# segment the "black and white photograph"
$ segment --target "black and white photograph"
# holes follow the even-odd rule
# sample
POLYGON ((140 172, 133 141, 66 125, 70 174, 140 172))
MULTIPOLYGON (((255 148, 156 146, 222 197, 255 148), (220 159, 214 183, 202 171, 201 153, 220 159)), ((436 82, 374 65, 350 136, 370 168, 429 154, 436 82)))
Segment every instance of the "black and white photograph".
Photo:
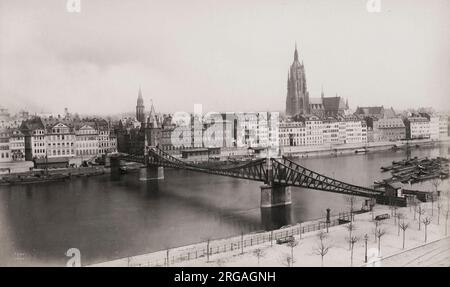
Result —
POLYGON ((199 286, 210 286, 214 282, 270 283, 280 279, 280 275, 263 268, 340 267, 450 267, 449 213, 450 209, 450 1, 446 0, 226 0, 131 0, 0 0, 0 267, 149 267, 158 270, 178 270, 169 283, 195 283, 199 286), (250 268, 255 272, 193 273, 183 268, 250 268))

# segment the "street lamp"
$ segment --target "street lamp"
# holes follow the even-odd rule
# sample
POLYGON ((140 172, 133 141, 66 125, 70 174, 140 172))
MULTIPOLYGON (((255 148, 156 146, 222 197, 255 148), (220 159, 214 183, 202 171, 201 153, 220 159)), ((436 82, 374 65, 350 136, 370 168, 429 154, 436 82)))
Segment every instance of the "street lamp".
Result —
POLYGON ((366 263, 368 262, 367 257, 367 247, 368 237, 369 239, 368 234, 366 234, 364 235, 365 247, 365 263, 366 263))

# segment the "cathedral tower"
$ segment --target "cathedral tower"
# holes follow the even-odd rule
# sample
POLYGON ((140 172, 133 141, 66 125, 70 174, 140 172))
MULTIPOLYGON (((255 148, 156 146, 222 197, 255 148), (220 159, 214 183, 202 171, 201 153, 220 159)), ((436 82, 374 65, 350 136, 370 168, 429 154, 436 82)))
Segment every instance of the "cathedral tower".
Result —
POLYGON ((297 49, 296 45, 294 55, 294 60, 291 66, 288 74, 287 87, 286 110, 286 116, 304 115, 310 113, 309 102, 309 94, 307 90, 305 71, 303 63, 300 63, 297 49))

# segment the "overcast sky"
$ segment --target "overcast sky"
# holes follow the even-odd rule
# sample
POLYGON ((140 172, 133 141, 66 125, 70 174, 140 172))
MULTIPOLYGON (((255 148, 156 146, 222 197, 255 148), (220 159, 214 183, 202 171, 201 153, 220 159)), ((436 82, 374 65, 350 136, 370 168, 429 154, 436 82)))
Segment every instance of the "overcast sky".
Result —
POLYGON ((287 70, 292 62, 295 42, 298 46, 300 58, 304 61, 308 88, 312 97, 319 97, 322 85, 326 96, 338 95, 348 98, 350 107, 365 105, 381 105, 397 108, 432 106, 439 109, 450 109, 450 0, 417 1, 381 0, 381 13, 368 13, 365 0, 325 1, 288 0, 216 1, 81 0, 81 13, 68 13, 65 0, 26 1, 16 0, 0 0, 0 104, 14 110, 24 107, 32 111, 61 113, 66 106, 71 112, 105 114, 134 110, 140 85, 147 107, 152 98, 157 110, 163 112, 192 111, 194 103, 202 103, 205 111, 285 110, 287 70))

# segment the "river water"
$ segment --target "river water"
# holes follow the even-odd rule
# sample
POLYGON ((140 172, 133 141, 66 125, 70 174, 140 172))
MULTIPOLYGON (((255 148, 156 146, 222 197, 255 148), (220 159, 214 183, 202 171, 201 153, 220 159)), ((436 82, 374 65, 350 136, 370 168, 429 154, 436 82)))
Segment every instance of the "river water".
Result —
MULTIPOLYGON (((64 253, 70 248, 78 248, 81 252, 82 264, 90 264, 203 241, 209 238, 219 238, 306 221, 324 216, 326 208, 330 208, 333 215, 348 210, 344 197, 339 194, 296 188, 292 188, 292 207, 273 208, 269 211, 260 209, 260 183, 250 181, 178 170, 165 169, 165 179, 157 182, 139 180, 139 173, 131 173, 114 180, 110 175, 74 179, 70 181, 29 185, 0 187, 0 266, 54 265, 63 267, 68 259, 64 253)), ((347 182, 368 186, 375 180, 388 176, 380 172, 380 166, 406 157, 405 151, 383 151, 361 155, 349 155, 327 158, 307 158, 296 160, 302 165, 316 171, 347 182)), ((450 146, 445 144, 440 146, 419 148, 411 150, 411 156, 426 157, 449 156, 450 146)), ((432 188, 426 184, 420 188, 432 188)))

